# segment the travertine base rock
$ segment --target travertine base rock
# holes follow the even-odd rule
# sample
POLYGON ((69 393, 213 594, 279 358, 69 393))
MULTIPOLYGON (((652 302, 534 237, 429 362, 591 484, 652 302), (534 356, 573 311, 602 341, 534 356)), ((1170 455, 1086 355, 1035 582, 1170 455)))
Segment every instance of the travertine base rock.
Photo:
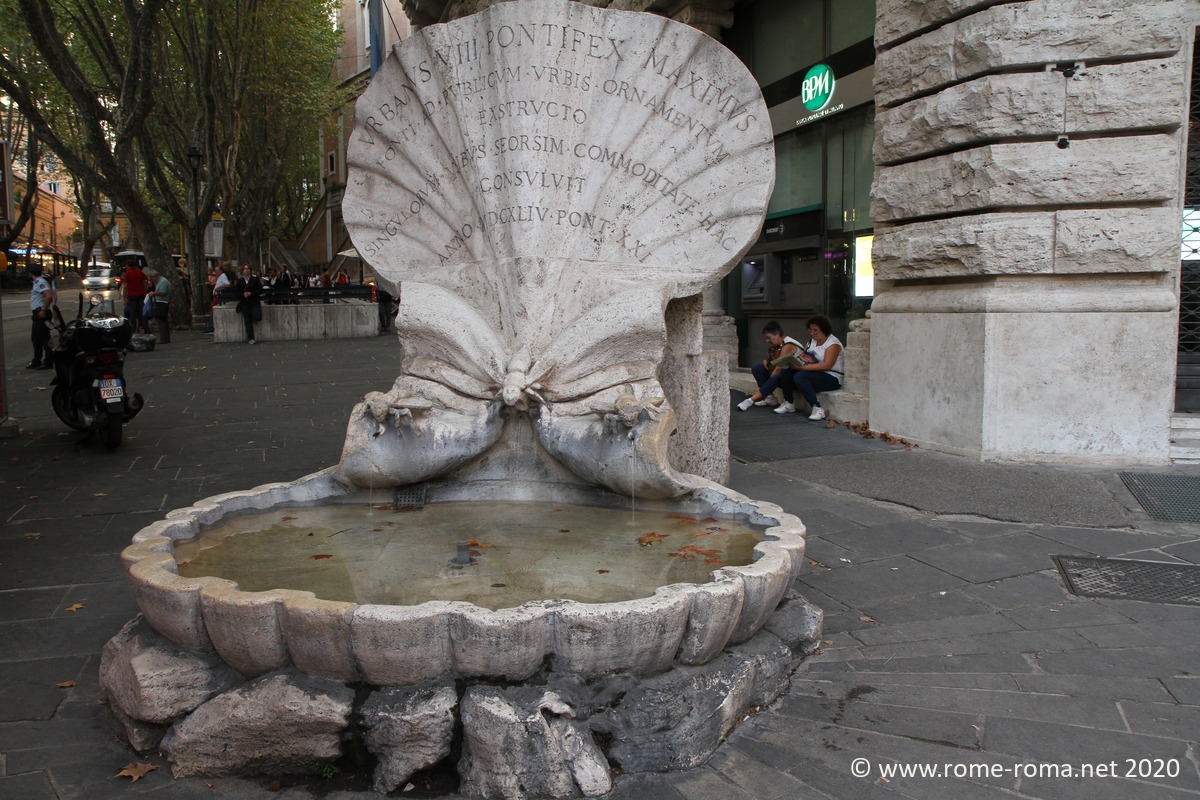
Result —
POLYGON ((100 673, 101 686, 110 703, 126 718, 154 724, 169 724, 239 682, 238 676, 214 656, 191 653, 169 642, 153 630, 139 615, 129 623, 105 645, 101 654, 100 673))
POLYGON ((373 694, 363 706, 362 713, 367 749, 379 759, 374 774, 374 787, 377 792, 387 793, 405 784, 414 773, 433 765, 450 754, 454 730, 457 695, 453 686, 447 682, 406 689, 384 689, 373 694))
POLYGON ((546 797, 565 798, 606 794, 611 788, 611 779, 607 762, 585 729, 573 722, 575 711, 553 692, 543 692, 533 687, 505 691, 489 687, 472 687, 464 697, 462 710, 463 732, 463 756, 459 765, 463 794, 481 797, 500 797, 510 800, 546 797))
POLYGON ((169 731, 163 742, 163 748, 171 762, 174 777, 305 771, 310 770, 314 761, 333 761, 341 756, 341 734, 347 727, 354 697, 353 691, 341 683, 292 672, 281 672, 261 677, 204 704, 169 731))
POLYGON ((756 666, 740 658, 724 656, 702 667, 678 669, 645 682, 628 693, 620 705, 610 713, 608 723, 614 741, 609 755, 624 772, 666 771, 692 768, 704 762, 733 728, 755 694, 756 666))
POLYGON ((764 631, 774 634, 797 655, 810 655, 819 647, 824 613, 821 609, 797 593, 792 591, 787 594, 777 610, 764 627, 764 631))
MULTIPOLYGON (((625 670, 594 674, 548 668, 528 677, 527 685, 504 689, 447 671, 432 681, 405 686, 351 687, 340 681, 285 671, 262 676, 206 701, 171 726, 130 715, 116 701, 133 693, 112 678, 121 674, 118 665, 167 647, 146 631, 139 617, 106 649, 104 667, 113 711, 134 747, 144 752, 162 745, 177 777, 228 774, 311 772, 315 763, 336 761, 345 752, 367 750, 377 758, 373 788, 382 793, 395 791, 423 769, 454 764, 460 774, 462 795, 487 798, 571 798, 602 795, 612 790, 613 766, 625 773, 686 769, 703 763, 748 714, 775 701, 788 687, 791 673, 818 644, 823 614, 793 591, 788 591, 765 629, 742 644, 712 651, 710 641, 727 641, 726 629, 714 638, 699 630, 685 635, 691 655, 710 662, 693 666, 665 663, 661 673, 650 676, 625 670), (140 633, 150 644, 135 648, 140 633)), ((139 712, 164 720, 180 713, 163 699, 143 703, 139 712)), ((692 617, 719 613, 720 602, 692 617)), ((218 665, 210 673, 233 675, 228 666, 218 665)), ((739 601, 725 611, 736 620, 739 601)), ((185 653, 182 658, 210 659, 185 653)))

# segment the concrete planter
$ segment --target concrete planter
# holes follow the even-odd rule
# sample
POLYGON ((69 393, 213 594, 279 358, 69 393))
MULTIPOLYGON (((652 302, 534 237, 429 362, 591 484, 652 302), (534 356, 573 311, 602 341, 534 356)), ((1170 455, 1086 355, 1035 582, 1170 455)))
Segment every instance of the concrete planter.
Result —
MULTIPOLYGON (((339 338, 353 338, 377 335, 379 331, 378 309, 375 304, 354 300, 336 300, 330 303, 310 303, 286 305, 262 305, 263 319, 254 325, 256 341, 305 340, 339 338)), ((245 342, 244 321, 232 303, 213 308, 214 343, 245 342)))

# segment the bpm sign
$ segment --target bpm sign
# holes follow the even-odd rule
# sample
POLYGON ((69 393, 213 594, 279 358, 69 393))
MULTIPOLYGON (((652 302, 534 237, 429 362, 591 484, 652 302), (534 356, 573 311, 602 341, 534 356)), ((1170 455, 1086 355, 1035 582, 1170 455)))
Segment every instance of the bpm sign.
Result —
POLYGON ((836 81, 832 69, 824 64, 816 64, 806 74, 801 87, 801 99, 805 108, 812 112, 820 111, 829 103, 833 95, 836 81))

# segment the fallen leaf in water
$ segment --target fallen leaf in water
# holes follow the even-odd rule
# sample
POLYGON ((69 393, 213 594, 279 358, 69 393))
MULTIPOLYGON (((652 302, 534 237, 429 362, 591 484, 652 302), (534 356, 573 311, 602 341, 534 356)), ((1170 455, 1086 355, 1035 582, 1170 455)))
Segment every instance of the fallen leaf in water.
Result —
POLYGON ((702 523, 706 523, 717 522, 716 518, 709 516, 711 517, 706 517, 698 521, 702 523))
POLYGON ((377 527, 370 529, 374 532, 380 532, 384 530, 382 527, 377 527))
POLYGON ((716 526, 711 526, 705 529, 709 532, 728 532, 728 529, 722 527, 716 526))
POLYGON ((57 688, 71 688, 76 686, 77 682, 73 680, 68 680, 55 684, 57 688))
POLYGON ((100 497, 107 496, 107 493, 103 492, 97 492, 93 494, 93 496, 100 497))
POLYGON ((599 574, 606 574, 610 572, 610 570, 606 569, 598 569, 595 571, 599 574))
POLYGON ((317 554, 310 557, 315 560, 326 559, 332 558, 334 556, 331 554, 317 554))
POLYGON ((718 564, 722 563, 722 559, 716 558, 705 558, 703 563, 714 564, 718 564))
POLYGON ((493 546, 491 543, 481 542, 475 539, 468 539, 467 542, 468 547, 475 548, 489 548, 493 546))
POLYGON ((564 533, 570 532, 570 529, 564 529, 566 528, 562 529, 558 529, 560 530, 557 532, 564 533))
POLYGON ((689 514, 678 512, 673 512, 666 515, 671 518, 685 520, 692 522, 696 522, 699 520, 694 516, 689 514))
POLYGON ((159 769, 159 767, 151 764, 128 764, 113 777, 131 777, 131 782, 135 782, 146 775, 148 773, 159 769))
POLYGON ((504 583, 494 583, 489 586, 492 588, 505 588, 507 585, 504 583))
POLYGON ((76 603, 67 607, 66 611, 72 612, 80 610, 86 607, 81 603, 76 603))
POLYGON ((281 521, 292 521, 298 518, 295 516, 285 516, 281 518, 281 521))

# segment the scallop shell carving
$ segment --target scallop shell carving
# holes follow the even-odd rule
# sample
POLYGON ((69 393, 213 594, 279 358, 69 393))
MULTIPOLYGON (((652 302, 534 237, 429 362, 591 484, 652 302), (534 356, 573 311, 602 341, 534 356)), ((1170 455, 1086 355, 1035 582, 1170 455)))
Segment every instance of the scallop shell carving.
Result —
POLYGON ((357 250, 383 279, 399 286, 398 330, 404 349, 404 371, 393 390, 359 408, 359 436, 348 435, 340 476, 359 485, 421 481, 466 464, 501 438, 500 408, 524 410, 542 447, 576 474, 620 491, 672 497, 685 489, 665 463, 665 439, 675 425, 656 378, 665 342, 664 310, 669 299, 696 294, 725 274, 758 236, 775 175, 772 135, 765 105, 754 78, 731 52, 699 31, 650 13, 612 11, 563 0, 516 0, 451 23, 432 26, 399 43, 358 101, 343 213, 357 250), (637 461, 615 473, 613 462, 637 461), (438 453, 418 451, 436 440, 438 453))
POLYGON ((772 134, 760 90, 748 70, 720 43, 692 28, 646 12, 618 12, 560 0, 518 0, 456 22, 432 26, 398 44, 359 101, 348 159, 354 173, 342 204, 346 223, 361 255, 387 279, 438 282, 466 263, 528 257, 586 261, 591 279, 676 284, 672 297, 693 294, 721 277, 757 237, 774 176, 772 134))

